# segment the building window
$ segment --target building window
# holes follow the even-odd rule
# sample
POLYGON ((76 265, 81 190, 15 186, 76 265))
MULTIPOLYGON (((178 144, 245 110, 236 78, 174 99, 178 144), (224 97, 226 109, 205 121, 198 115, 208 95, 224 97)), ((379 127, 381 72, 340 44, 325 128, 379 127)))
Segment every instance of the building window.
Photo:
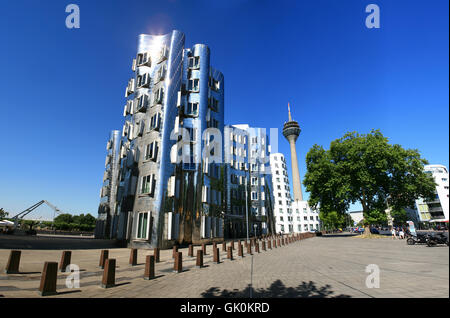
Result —
POLYGON ((146 212, 144 213, 139 213, 138 217, 138 221, 137 238, 141 238, 143 239, 147 238, 147 231, 148 217, 148 213, 146 212))
POLYGON ((200 57, 199 56, 195 56, 193 57, 189 57, 188 62, 189 60, 188 64, 189 62, 189 68, 194 69, 198 69, 200 67, 199 62, 200 57))
POLYGON ((158 149, 157 142, 155 141, 146 146, 144 156, 145 160, 155 160, 157 156, 157 151, 158 149))
POLYGON ((151 64, 150 54, 146 52, 144 53, 139 53, 137 56, 137 65, 140 66, 144 65, 146 66, 150 66, 151 64))
POLYGON ((188 90, 194 92, 199 92, 199 79, 190 79, 188 82, 188 90))
POLYGON ((210 99, 209 97, 208 104, 209 106, 213 111, 218 112, 219 110, 219 101, 216 99, 212 97, 210 99))
POLYGON ((209 84, 210 88, 216 91, 218 91, 220 88, 220 82, 211 77, 209 79, 209 84))
POLYGON ((252 200, 258 200, 258 193, 256 192, 252 192, 251 195, 252 200))
POLYGON ((199 103, 197 102, 193 103, 189 102, 187 105, 186 110, 186 115, 197 116, 198 116, 198 107, 199 103))
POLYGON ((197 140, 197 130, 196 128, 186 127, 185 130, 186 128, 189 134, 190 140, 192 142, 196 142, 197 140))
POLYGON ((141 193, 144 194, 151 194, 153 185, 153 175, 150 175, 142 177, 141 189, 141 193))
POLYGON ((137 104, 136 106, 138 111, 144 111, 145 113, 145 110, 148 104, 148 95, 146 94, 142 94, 144 95, 140 95, 137 99, 137 104))
POLYGON ((155 130, 159 129, 160 121, 160 115, 158 112, 151 117, 150 124, 150 129, 155 130))
POLYGON ((153 103, 154 105, 161 104, 163 99, 164 91, 162 87, 161 87, 155 91, 153 97, 153 103))
POLYGON ((148 87, 150 82, 150 78, 149 74, 145 73, 143 74, 138 76, 137 79, 137 86, 140 87, 148 87))

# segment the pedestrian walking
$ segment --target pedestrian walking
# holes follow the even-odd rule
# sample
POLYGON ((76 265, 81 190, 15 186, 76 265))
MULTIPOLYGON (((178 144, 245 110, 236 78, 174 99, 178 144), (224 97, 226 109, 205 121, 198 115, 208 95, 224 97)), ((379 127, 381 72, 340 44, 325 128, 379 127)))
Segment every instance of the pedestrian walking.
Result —
POLYGON ((404 239, 405 238, 403 228, 400 228, 399 233, 399 237, 400 239, 404 239))
POLYGON ((397 238, 396 234, 396 230, 393 226, 391 233, 392 233, 392 239, 396 239, 397 238))

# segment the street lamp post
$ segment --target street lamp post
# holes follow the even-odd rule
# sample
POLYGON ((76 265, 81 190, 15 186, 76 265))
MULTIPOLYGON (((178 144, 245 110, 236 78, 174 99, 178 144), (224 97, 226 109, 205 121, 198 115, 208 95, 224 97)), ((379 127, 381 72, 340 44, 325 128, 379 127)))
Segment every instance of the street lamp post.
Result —
MULTIPOLYGON (((246 219, 247 227, 246 225, 247 237, 247 242, 249 238, 249 224, 248 207, 248 194, 247 177, 246 179, 246 187, 245 191, 246 195, 246 219)), ((246 174, 247 176, 247 171, 246 174)))

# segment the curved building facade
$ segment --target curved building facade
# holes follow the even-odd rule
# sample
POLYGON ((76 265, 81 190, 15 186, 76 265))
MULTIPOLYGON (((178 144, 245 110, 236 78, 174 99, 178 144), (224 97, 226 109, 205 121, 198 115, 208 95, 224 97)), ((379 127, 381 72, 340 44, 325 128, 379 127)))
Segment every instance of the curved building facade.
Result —
POLYGON ((132 63, 132 74, 125 91, 126 102, 123 114, 125 118, 120 144, 120 172, 118 177, 117 202, 118 226, 112 237, 127 241, 129 246, 148 248, 159 247, 163 248, 182 243, 200 243, 223 237, 223 215, 224 205, 221 169, 223 157, 216 161, 203 158, 202 150, 219 138, 214 132, 223 133, 224 111, 224 79, 222 74, 210 66, 210 50, 206 45, 198 44, 190 48, 185 48, 185 35, 178 30, 165 35, 140 35, 138 39, 137 54, 132 63))

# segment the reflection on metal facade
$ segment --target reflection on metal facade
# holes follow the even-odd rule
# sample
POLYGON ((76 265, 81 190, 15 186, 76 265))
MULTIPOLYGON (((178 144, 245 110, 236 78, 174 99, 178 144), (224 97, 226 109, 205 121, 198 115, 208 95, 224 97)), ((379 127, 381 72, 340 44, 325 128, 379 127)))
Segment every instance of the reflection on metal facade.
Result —
POLYGON ((247 125, 234 125, 232 126, 226 126, 224 136, 224 149, 226 164, 226 203, 225 232, 227 237, 245 237, 247 233, 246 219, 248 214, 249 225, 248 227, 249 235, 257 235, 274 233, 273 210, 272 181, 270 168, 268 136, 266 134, 265 129, 257 128, 252 128, 247 125))
POLYGON ((117 196, 119 168, 120 132, 115 130, 110 133, 110 137, 107 143, 107 154, 105 162, 105 169, 103 177, 103 182, 100 193, 100 203, 98 211, 99 216, 95 231, 95 237, 111 237, 116 230, 118 218, 116 206, 117 196))
POLYGON ((223 236, 223 184, 224 172, 221 164, 223 157, 216 163, 202 160, 202 150, 215 140, 213 134, 205 136, 204 132, 208 128, 214 128, 219 134, 223 134, 224 112, 224 79, 222 74, 210 66, 210 50, 206 45, 198 44, 189 49, 185 49, 185 35, 178 30, 165 35, 157 36, 143 34, 139 36, 137 55, 132 64, 133 75, 126 86, 125 93, 126 101, 123 114, 125 118, 119 150, 120 166, 119 182, 116 201, 119 218, 117 230, 112 236, 118 239, 125 240, 132 246, 153 247, 167 247, 177 242, 200 242, 223 236), (181 149, 177 148, 179 139, 189 133, 187 141, 181 149), (179 157, 180 149, 183 153, 188 147, 189 155, 180 162, 179 157))
POLYGON ((117 149, 118 169, 116 184, 117 195, 109 200, 114 206, 115 224, 108 236, 127 242, 129 246, 149 248, 156 247, 166 248, 179 243, 200 243, 243 235, 242 215, 245 202, 232 196, 230 190, 236 188, 233 177, 239 175, 249 180, 248 187, 250 231, 258 234, 274 232, 274 224, 270 219, 272 211, 270 171, 268 141, 262 129, 236 126, 250 141, 244 146, 251 159, 253 146, 255 152, 265 155, 265 160, 253 165, 250 160, 243 166, 224 164, 224 156, 229 154, 229 146, 224 146, 224 126, 224 76, 210 65, 210 50, 206 45, 197 44, 190 48, 185 48, 185 35, 177 30, 168 34, 157 36, 143 34, 139 36, 137 54, 132 63, 132 75, 125 89, 126 99, 123 112, 125 119, 117 149), (239 221, 229 223, 234 219, 239 221))

